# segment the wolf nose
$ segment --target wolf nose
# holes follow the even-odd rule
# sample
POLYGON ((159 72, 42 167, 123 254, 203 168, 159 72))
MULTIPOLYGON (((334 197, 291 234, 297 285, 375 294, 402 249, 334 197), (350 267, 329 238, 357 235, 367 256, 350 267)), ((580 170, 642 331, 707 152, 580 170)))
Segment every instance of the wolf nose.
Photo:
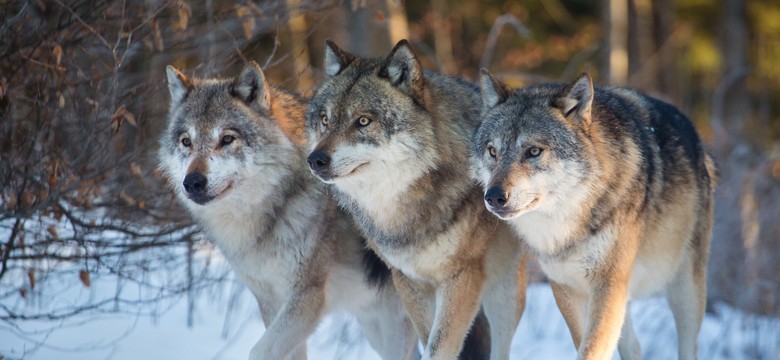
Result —
POLYGON ((484 199, 492 208, 497 209, 503 208, 507 202, 507 196, 503 188, 497 186, 489 189, 485 194, 484 199))
POLYGON ((197 194, 205 192, 207 183, 207 178, 197 171, 186 176, 183 182, 184 187, 186 192, 192 194, 197 194))
POLYGON ((307 161, 311 170, 319 172, 326 168, 330 163, 331 159, 328 155, 320 151, 316 151, 311 153, 308 157, 307 161))

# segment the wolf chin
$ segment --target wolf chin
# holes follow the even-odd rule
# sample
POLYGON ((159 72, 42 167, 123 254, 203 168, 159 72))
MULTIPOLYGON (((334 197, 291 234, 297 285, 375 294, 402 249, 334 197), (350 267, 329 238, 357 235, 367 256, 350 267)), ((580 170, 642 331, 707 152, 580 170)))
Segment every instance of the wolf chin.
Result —
POLYGON ((306 339, 315 330, 324 313, 342 310, 354 314, 371 346, 386 360, 419 358, 416 334, 408 318, 404 316, 401 300, 389 282, 389 269, 367 248, 347 217, 333 202, 321 182, 311 176, 306 166, 306 139, 304 135, 305 101, 284 89, 269 85, 260 67, 252 61, 234 80, 191 79, 169 65, 167 72, 171 101, 167 128, 162 137, 159 153, 160 167, 180 201, 224 255, 238 276, 257 299, 266 331, 250 352, 250 359, 306 359, 306 339))
POLYGON ((697 338, 706 303, 706 270, 710 244, 716 169, 689 120, 671 105, 629 89, 593 87, 592 79, 585 73, 569 85, 547 84, 512 90, 483 70, 480 83, 483 97, 482 122, 475 135, 472 150, 473 176, 483 185, 485 206, 498 217, 506 221, 534 252, 551 283, 556 301, 568 325, 579 359, 611 359, 616 346, 622 359, 640 359, 641 353, 627 309, 629 299, 664 292, 673 312, 679 344, 679 359, 695 359, 697 338))
MULTIPOLYGON (((524 306, 525 286, 525 259, 520 244, 507 226, 493 217, 483 206, 481 192, 469 177, 469 145, 481 109, 478 87, 460 79, 442 76, 423 69, 406 41, 402 39, 385 59, 362 58, 351 54, 327 41, 324 64, 326 79, 311 100, 306 117, 311 151, 308 162, 313 173, 324 182, 331 184, 339 204, 355 217, 357 223, 367 236, 369 246, 393 268, 393 280, 425 345, 424 359, 455 359, 459 355, 470 327, 481 306, 489 323, 490 359, 508 359, 510 343, 524 306)), ((486 360, 488 351, 483 351, 472 358, 486 360)), ((473 329, 464 349, 469 349, 474 333, 473 329)))

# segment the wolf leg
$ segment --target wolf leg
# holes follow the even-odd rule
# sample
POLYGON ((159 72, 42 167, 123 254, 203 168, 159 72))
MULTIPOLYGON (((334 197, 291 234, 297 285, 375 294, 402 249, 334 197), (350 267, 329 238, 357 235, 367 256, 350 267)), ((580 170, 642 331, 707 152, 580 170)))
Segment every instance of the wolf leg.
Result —
POLYGON ((640 360, 642 357, 641 352, 641 348, 632 325, 630 310, 630 306, 627 304, 625 311, 625 319, 622 326, 620 339, 618 343, 618 349, 621 360, 640 360))
POLYGON ((423 358, 425 360, 449 360, 457 358, 463 346, 464 341, 478 311, 480 306, 480 297, 484 284, 485 276, 480 264, 470 264, 452 275, 438 286, 436 290, 436 310, 433 325, 423 358))
POLYGON ((285 360, 307 360, 307 347, 305 341, 304 342, 298 345, 293 351, 293 352, 286 357, 285 360))
POLYGON ((580 347, 581 342, 584 331, 585 321, 585 312, 587 304, 587 300, 586 296, 568 286, 551 281, 550 283, 556 303, 569 329, 575 349, 580 347))
MULTIPOLYGON (((488 283, 482 298, 482 304, 490 325, 491 348, 490 355, 490 360, 509 360, 511 342, 525 308, 526 284, 528 257, 524 254, 518 256, 515 250, 514 258, 507 262, 497 261, 490 256, 487 260, 487 267, 492 280, 488 283), (501 265, 501 269, 491 269, 492 265, 501 265), (509 269, 505 266, 510 263, 509 269)), ((498 256, 505 256, 504 253, 498 256)))
POLYGON ((266 332, 250 351, 250 359, 254 360, 267 359, 282 359, 289 355, 298 345, 305 342, 308 337, 316 328, 322 316, 325 304, 325 297, 323 283, 305 285, 296 291, 292 295, 282 306, 275 318, 266 328, 266 332))
POLYGON ((588 317, 588 328, 579 348, 578 360, 602 360, 611 358, 620 337, 621 330, 625 315, 627 303, 627 280, 623 279, 617 281, 606 279, 594 289, 589 302, 588 317))
POLYGON ((393 283, 401 297, 404 307, 409 315, 414 326, 423 343, 427 345, 430 332, 434 319, 435 305, 433 300, 435 295, 432 287, 425 285, 419 284, 412 280, 396 269, 392 269, 392 275, 393 283))
POLYGON ((706 304, 706 279, 695 279, 692 261, 688 260, 683 263, 675 277, 667 288, 666 297, 674 317, 678 341, 678 355, 680 360, 693 360, 697 358, 697 338, 703 318, 706 304))
POLYGON ((421 356, 418 349, 418 336, 408 316, 403 316, 404 310, 400 299, 396 293, 387 289, 380 289, 379 301, 368 312, 357 314, 357 319, 370 345, 380 355, 383 360, 419 360, 421 356))

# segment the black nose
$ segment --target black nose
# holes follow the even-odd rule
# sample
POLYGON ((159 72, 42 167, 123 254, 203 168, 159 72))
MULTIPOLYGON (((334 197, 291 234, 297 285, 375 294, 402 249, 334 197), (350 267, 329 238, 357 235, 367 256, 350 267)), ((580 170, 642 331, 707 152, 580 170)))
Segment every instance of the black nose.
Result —
POLYGON ((207 182, 207 178, 199 172, 195 172, 189 174, 184 178, 183 185, 187 193, 195 195, 204 193, 206 189, 207 182))
POLYGON ((502 187, 496 186, 489 189, 485 194, 484 199, 492 208, 497 209, 501 209, 506 205, 507 201, 507 195, 502 187))
POLYGON ((327 154, 321 151, 313 151, 308 157, 307 161, 310 168, 314 171, 319 172, 323 170, 329 166, 331 159, 327 154))

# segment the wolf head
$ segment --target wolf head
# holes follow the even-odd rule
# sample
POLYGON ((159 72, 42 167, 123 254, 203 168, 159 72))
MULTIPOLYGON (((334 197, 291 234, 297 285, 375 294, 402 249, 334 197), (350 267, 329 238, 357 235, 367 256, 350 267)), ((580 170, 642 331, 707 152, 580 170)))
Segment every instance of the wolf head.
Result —
MULTIPOLYGON (((342 50, 329 40, 326 44, 325 63, 326 79, 311 100, 307 115, 307 127, 311 149, 308 160, 312 173, 323 181, 345 187, 351 182, 370 183, 375 176, 387 177, 397 175, 402 163, 413 162, 419 165, 426 163, 424 151, 433 137, 430 115, 425 111, 425 79, 421 65, 406 41, 402 39, 385 59, 369 59, 357 57, 342 50)), ((417 166, 414 171, 422 171, 426 166, 417 166)))
MULTIPOLYGON (((292 95, 274 90, 269 86, 261 69, 256 63, 252 62, 246 66, 238 77, 232 80, 190 79, 170 65, 166 70, 171 98, 167 129, 163 135, 159 152, 160 166, 181 199, 189 208, 194 209, 228 199, 245 202, 246 194, 258 194, 273 184, 257 183, 280 177, 290 169, 291 158, 302 162, 300 156, 289 156, 300 152, 296 147, 296 142, 302 146, 304 140, 300 131, 296 132, 292 119, 274 115, 289 113, 284 103, 288 100, 295 100, 292 95)), ((297 126, 302 131, 302 123, 297 126)), ((300 111, 302 118, 303 104, 300 111)))
POLYGON ((591 107, 594 91, 591 79, 587 74, 583 74, 573 83, 567 86, 543 85, 512 91, 483 69, 480 80, 483 100, 482 122, 475 135, 472 150, 472 175, 485 187, 484 199, 486 207, 500 218, 506 220, 513 219, 532 211, 556 211, 560 204, 577 203, 578 198, 588 195, 585 182, 592 167, 588 133, 591 123, 591 107))

